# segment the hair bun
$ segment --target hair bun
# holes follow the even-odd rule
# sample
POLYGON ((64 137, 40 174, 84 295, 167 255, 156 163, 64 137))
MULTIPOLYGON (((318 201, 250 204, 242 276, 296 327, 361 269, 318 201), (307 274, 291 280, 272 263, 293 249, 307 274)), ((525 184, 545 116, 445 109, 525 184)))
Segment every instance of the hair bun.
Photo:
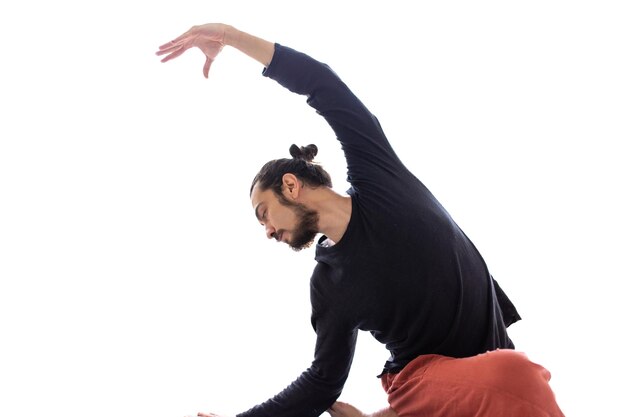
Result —
POLYGON ((294 144, 289 148, 290 155, 295 159, 302 159, 310 163, 318 153, 318 149, 316 145, 312 144, 302 147, 298 146, 294 144))

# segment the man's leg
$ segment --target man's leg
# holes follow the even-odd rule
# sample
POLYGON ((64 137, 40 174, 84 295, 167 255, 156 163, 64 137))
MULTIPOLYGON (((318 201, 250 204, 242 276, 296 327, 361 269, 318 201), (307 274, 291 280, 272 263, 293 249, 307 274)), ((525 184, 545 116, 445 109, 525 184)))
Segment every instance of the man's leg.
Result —
POLYGON ((387 393, 390 406, 404 417, 415 416, 448 417, 496 416, 525 417, 531 416, 554 417, 564 417, 549 385, 550 373, 539 365, 532 362, 522 353, 511 350, 502 349, 467 358, 458 359, 437 355, 424 355, 414 360, 397 375, 383 375, 383 385, 387 393))

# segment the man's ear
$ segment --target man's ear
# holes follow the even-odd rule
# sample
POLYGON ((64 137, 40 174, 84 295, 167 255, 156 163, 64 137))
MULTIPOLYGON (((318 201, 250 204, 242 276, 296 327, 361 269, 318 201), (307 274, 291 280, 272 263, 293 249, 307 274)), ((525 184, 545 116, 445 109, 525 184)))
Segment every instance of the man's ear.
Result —
POLYGON ((287 173, 282 176, 283 191, 283 195, 287 198, 292 200, 296 200, 298 198, 301 187, 301 183, 295 175, 291 173, 287 173))

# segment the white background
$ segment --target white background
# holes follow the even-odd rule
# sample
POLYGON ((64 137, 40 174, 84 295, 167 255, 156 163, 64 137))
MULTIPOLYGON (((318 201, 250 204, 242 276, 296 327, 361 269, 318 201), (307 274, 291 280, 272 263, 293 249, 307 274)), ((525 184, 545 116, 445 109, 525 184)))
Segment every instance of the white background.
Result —
MULTIPOLYGON (((314 263, 312 249, 298 254, 265 238, 247 199, 250 181, 265 160, 286 156, 290 143, 319 145, 318 159, 332 174, 339 192, 347 188, 341 151, 328 126, 304 101, 260 75, 262 67, 232 49, 224 49, 207 80, 202 77, 203 56, 196 49, 165 65, 153 54, 159 46, 195 25, 216 20, 304 51, 331 65, 378 117, 402 160, 427 184, 481 250, 495 276, 517 306, 524 319, 509 330, 518 348, 553 372, 552 386, 567 417, 623 415, 623 302, 620 283, 625 278, 624 151, 626 105, 625 14, 618 1, 428 2, 335 1, 115 1, 97 2, 60 1, 4 2, 0 9, 0 361, 0 416, 122 416, 179 417, 201 411, 236 414, 280 391, 311 363, 314 337, 309 321, 308 278, 314 263)), ((376 377, 388 355, 368 334, 361 334, 353 370, 342 398, 370 412, 386 405, 385 396, 376 377)))

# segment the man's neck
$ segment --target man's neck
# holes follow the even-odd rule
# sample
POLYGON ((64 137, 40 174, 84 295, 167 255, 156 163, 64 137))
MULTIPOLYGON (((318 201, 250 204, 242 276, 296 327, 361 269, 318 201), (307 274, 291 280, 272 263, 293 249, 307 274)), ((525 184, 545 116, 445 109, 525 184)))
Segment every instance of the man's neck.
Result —
POLYGON ((342 196, 329 189, 328 192, 324 193, 317 201, 314 208, 318 212, 320 217, 319 222, 319 231, 334 243, 338 243, 342 238, 348 226, 352 213, 352 200, 350 196, 342 196))

